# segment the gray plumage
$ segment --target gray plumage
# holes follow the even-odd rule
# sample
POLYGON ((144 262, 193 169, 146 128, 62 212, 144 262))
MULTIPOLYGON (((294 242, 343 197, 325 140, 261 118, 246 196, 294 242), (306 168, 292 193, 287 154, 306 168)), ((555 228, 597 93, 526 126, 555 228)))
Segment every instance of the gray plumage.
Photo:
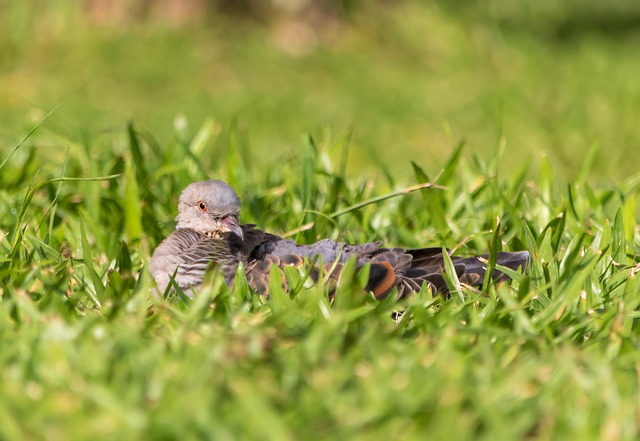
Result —
POLYGON ((179 199, 176 230, 159 245, 154 252, 150 264, 150 271, 157 283, 158 289, 163 292, 173 276, 179 287, 189 294, 191 286, 197 286, 201 284, 208 265, 213 261, 222 263, 228 274, 235 270, 237 262, 229 253, 228 248, 221 239, 224 235, 234 234, 243 239, 243 231, 238 222, 240 207, 240 201, 232 187, 222 181, 214 180, 192 183, 184 189, 179 199))
MULTIPOLYGON (((256 228, 252 225, 238 225, 240 202, 234 190, 222 181, 205 181, 190 184, 180 196, 176 230, 159 245, 152 255, 150 269, 160 291, 164 292, 172 277, 181 289, 190 296, 192 288, 201 284, 209 266, 216 265, 220 267, 226 283, 231 286, 238 264, 244 265, 249 285, 260 293, 268 294, 269 274, 273 267, 300 266, 317 257, 325 265, 316 265, 310 276, 317 281, 324 272, 326 280, 337 281, 342 267, 351 256, 356 256, 358 266, 370 265, 369 283, 365 289, 382 299, 396 288, 401 295, 429 286, 435 292, 448 293, 448 288, 443 275, 444 262, 441 248, 406 249, 382 247, 380 242, 353 245, 328 239, 307 245, 284 239, 256 228)), ((484 281, 488 255, 468 257, 451 257, 457 275, 461 282, 480 287, 484 281)), ((528 251, 516 252, 502 252, 497 254, 497 263, 514 270, 525 268, 529 258, 528 251)), ((496 280, 507 280, 507 276, 498 270, 490 276, 496 280)))
POLYGON ((154 277, 160 290, 164 292, 173 276, 178 285, 187 295, 191 294, 190 288, 199 286, 203 280, 207 269, 211 262, 216 262, 223 268, 226 283, 232 283, 234 273, 237 267, 237 262, 230 254, 224 242, 220 239, 208 236, 189 228, 180 228, 175 231, 157 247, 153 254, 150 265, 150 272, 154 277))

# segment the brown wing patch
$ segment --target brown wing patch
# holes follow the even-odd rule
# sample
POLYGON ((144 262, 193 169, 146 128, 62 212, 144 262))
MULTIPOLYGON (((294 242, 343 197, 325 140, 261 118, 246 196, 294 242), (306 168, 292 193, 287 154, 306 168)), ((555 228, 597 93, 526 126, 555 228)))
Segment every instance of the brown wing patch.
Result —
POLYGON ((325 273, 328 277, 335 278, 337 279, 342 269, 343 265, 339 263, 333 262, 328 262, 323 265, 323 269, 325 273))
POLYGON ((396 285, 397 283, 397 278, 393 266, 388 262, 378 262, 370 264, 369 280, 365 288, 368 292, 372 292, 377 299, 382 299, 387 296, 396 285))
POLYGON ((462 275, 459 280, 461 280, 459 281, 468 285, 479 285, 480 283, 481 276, 480 274, 472 273, 467 273, 462 275))
POLYGON ((295 267, 298 268, 303 265, 304 261, 304 259, 302 256, 293 254, 288 254, 280 257, 280 261, 281 265, 290 265, 295 267))

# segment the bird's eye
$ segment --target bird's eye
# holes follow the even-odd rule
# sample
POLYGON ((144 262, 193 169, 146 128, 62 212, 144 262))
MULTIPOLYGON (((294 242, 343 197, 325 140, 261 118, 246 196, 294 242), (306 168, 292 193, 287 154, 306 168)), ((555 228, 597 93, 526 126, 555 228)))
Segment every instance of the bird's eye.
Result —
POLYGON ((203 212, 207 210, 207 204, 201 201, 197 204, 199 210, 203 212))

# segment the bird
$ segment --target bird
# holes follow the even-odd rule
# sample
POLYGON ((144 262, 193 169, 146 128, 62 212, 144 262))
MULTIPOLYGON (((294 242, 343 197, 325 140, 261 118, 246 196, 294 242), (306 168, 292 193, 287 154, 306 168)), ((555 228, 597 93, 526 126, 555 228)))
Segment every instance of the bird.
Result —
MULTIPOLYGON (((440 247, 433 247, 413 249, 383 246, 381 241, 358 244, 352 244, 326 239, 310 244, 301 244, 257 228, 254 224, 241 225, 239 221, 241 202, 234 189, 221 179, 190 183, 182 192, 179 198, 176 229, 156 247, 150 262, 150 271, 156 282, 158 291, 163 294, 170 294, 176 284, 189 298, 194 296, 193 288, 201 286, 208 269, 213 265, 219 268, 227 285, 233 287, 236 271, 241 264, 244 268, 248 285, 259 294, 268 296, 270 273, 275 268, 283 272, 286 265, 301 269, 308 267, 307 275, 315 281, 328 280, 332 296, 342 271, 349 259, 355 259, 358 270, 368 266, 369 272, 365 290, 381 301, 395 290, 400 297, 420 291, 425 286, 435 294, 450 295, 444 274, 445 261, 443 250, 449 255, 459 282, 472 286, 482 287, 486 276, 489 255, 459 257, 440 247)), ((515 270, 525 270, 529 261, 529 253, 525 251, 513 252, 497 252, 496 264, 515 270)), ((496 281, 505 281, 511 277, 495 269, 490 276, 496 281)), ((286 278, 281 273, 282 284, 286 290, 286 278)))

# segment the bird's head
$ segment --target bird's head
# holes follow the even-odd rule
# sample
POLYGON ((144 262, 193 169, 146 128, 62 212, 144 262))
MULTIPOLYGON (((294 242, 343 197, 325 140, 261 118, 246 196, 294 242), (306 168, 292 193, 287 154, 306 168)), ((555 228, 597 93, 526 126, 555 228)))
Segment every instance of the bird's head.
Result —
POLYGON ((209 180, 190 184, 184 189, 179 199, 177 222, 176 228, 189 228, 211 237, 220 237, 223 233, 230 232, 237 235, 240 239, 244 239, 243 230, 239 224, 238 217, 240 209, 240 201, 233 188, 221 180, 209 180))

